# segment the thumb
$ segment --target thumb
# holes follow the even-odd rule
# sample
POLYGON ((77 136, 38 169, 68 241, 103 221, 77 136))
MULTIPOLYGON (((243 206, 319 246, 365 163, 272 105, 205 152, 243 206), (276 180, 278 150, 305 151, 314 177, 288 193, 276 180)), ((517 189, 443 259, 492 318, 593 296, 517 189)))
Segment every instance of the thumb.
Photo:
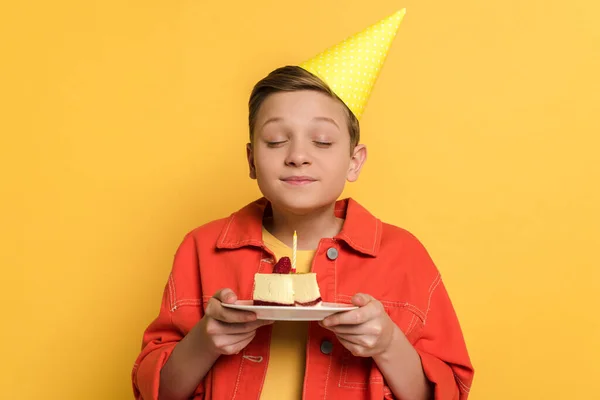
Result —
POLYGON ((352 303, 357 306, 360 307, 367 305, 372 299, 372 297, 368 295, 360 293, 354 295, 352 299, 352 303))
POLYGON ((219 290, 213 297, 220 301, 225 303, 232 304, 236 302, 237 300, 237 296, 232 290, 228 288, 224 288, 224 289, 219 290))

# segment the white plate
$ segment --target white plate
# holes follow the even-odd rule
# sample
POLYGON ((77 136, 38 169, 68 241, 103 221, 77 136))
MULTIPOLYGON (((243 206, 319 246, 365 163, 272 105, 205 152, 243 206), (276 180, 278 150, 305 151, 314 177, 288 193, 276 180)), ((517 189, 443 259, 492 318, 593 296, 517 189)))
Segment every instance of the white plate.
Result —
POLYGON ((257 315, 257 319, 263 320, 284 321, 318 321, 322 320, 328 316, 336 313, 356 309, 356 306, 345 304, 324 302, 315 306, 275 306, 253 305, 253 300, 240 300, 233 304, 229 304, 221 303, 225 307, 235 309, 255 312, 257 315))

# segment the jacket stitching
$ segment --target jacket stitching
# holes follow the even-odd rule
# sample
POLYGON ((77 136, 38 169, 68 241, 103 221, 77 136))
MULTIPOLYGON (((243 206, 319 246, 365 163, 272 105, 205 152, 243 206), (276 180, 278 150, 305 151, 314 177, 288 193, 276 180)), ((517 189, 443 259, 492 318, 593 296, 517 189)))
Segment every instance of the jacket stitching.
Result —
POLYGON ((425 317, 423 321, 423 325, 425 325, 427 321, 427 317, 430 310, 432 296, 435 290, 439 285, 441 281, 441 275, 439 272, 434 280, 435 285, 430 286, 430 290, 427 309, 425 313, 425 317))
POLYGON ((375 232, 373 246, 372 252, 375 253, 375 250, 377 242, 379 226, 379 220, 377 219, 375 219, 375 232))
POLYGON ((173 298, 176 304, 177 300, 176 288, 175 281, 172 273, 171 276, 173 292, 173 298))
POLYGON ((233 400, 236 398, 237 393, 241 376, 242 369, 244 362, 245 359, 242 357, 240 364, 236 381, 236 383, 232 399, 233 400))
MULTIPOLYGON (((309 328, 307 340, 306 362, 306 366, 310 365, 311 341, 310 326, 309 328)), ((303 392, 302 396, 304 399, 304 396, 307 390, 307 383, 306 372, 305 374, 303 388, 303 392)))
POLYGON ((455 379, 459 384, 460 387, 465 393, 469 393, 470 391, 470 386, 466 385, 458 376, 457 374, 453 372, 455 379))
MULTIPOLYGON (((348 369, 347 358, 346 358, 342 360, 342 366, 344 373, 340 378, 340 380, 343 375, 343 382, 346 382, 347 380, 347 371, 348 369)), ((340 386, 342 386, 341 383, 340 386)))
POLYGON ((250 244, 258 244, 257 240, 253 239, 246 239, 235 242, 231 242, 223 243, 230 247, 239 247, 250 244))
POLYGON ((170 272, 168 281, 169 299, 169 308, 171 312, 175 311, 175 301, 176 301, 174 293, 174 283, 173 274, 171 273, 170 272))
POLYGON ((340 378, 338 383, 338 387, 357 389, 361 389, 366 390, 371 383, 376 384, 383 384, 383 378, 369 378, 367 382, 360 382, 348 381, 347 377, 348 369, 348 365, 349 357, 345 357, 342 361, 342 373, 340 373, 340 378))
MULTIPOLYGON (((262 273, 263 269, 263 263, 266 263, 270 265, 272 264, 272 259, 270 258, 261 258, 261 259, 258 264, 257 273, 262 273)), ((266 252, 263 248, 262 252, 263 254, 263 257, 266 252)))
POLYGON ((176 301, 173 305, 172 311, 174 311, 180 306, 193 306, 202 305, 203 301, 200 299, 181 299, 176 301))
POLYGON ((428 287, 428 292, 431 292, 432 290, 432 288, 436 282, 438 278, 441 278, 441 274, 438 272, 436 276, 430 285, 429 289, 428 287))
POLYGON ((329 359, 329 364, 327 372, 326 380, 325 381, 324 396, 324 400, 326 400, 327 396, 328 381, 329 379, 331 368, 333 358, 330 354, 329 359))
POLYGON ((333 264, 334 270, 334 299, 337 299, 337 260, 339 258, 337 258, 335 259, 334 260, 334 266, 333 264))
POLYGON ((417 315, 413 314, 411 321, 408 327, 407 328, 405 336, 409 336, 409 335, 412 331, 413 327, 414 329, 416 316, 417 315))
POLYGON ((364 253, 371 254, 373 253, 373 250, 367 249, 367 248, 360 245, 353 241, 348 235, 344 234, 343 236, 345 240, 349 243, 354 247, 364 253))
MULTIPOLYGON (((266 262, 269 264, 271 264, 270 260, 265 258, 261 258, 259 261, 257 269, 257 273, 262 273, 263 268, 263 263, 266 262)), ((256 282, 254 280, 252 288, 252 293, 254 293, 255 287, 256 282)), ((266 252, 263 248, 262 252, 262 256, 264 256, 265 251, 266 252)))
POLYGON ((235 214, 233 214, 229 220, 225 231, 222 237, 221 242, 222 244, 225 243, 227 236, 229 230, 232 223, 235 218, 235 214))
MULTIPOLYGON (((257 400, 260 399, 261 393, 264 386, 264 384, 266 377, 269 359, 269 352, 267 352, 267 356, 265 357, 267 362, 263 365, 263 373, 258 393, 257 400)), ((267 338, 267 342, 270 343, 272 335, 272 327, 268 332, 267 338)))
POLYGON ((348 381, 347 378, 347 374, 348 368, 346 363, 345 366, 344 385, 340 385, 340 387, 366 388, 364 389, 366 389, 369 384, 374 383, 378 384, 383 382, 382 378, 370 378, 369 377, 368 382, 362 382, 348 381), (349 385, 355 385, 358 387, 351 386, 349 385))

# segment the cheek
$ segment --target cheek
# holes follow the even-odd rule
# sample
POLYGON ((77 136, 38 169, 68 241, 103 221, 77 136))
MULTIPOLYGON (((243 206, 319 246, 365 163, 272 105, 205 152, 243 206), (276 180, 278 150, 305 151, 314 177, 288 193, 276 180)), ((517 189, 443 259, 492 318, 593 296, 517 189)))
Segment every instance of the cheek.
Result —
POLYGON ((255 155, 254 163, 258 177, 267 177, 277 175, 276 169, 277 161, 275 157, 266 157, 263 153, 262 155, 258 151, 255 155))
POLYGON ((339 156, 335 157, 329 157, 324 160, 325 164, 326 171, 328 171, 328 175, 333 179, 345 179, 349 168, 349 159, 346 157, 339 156))

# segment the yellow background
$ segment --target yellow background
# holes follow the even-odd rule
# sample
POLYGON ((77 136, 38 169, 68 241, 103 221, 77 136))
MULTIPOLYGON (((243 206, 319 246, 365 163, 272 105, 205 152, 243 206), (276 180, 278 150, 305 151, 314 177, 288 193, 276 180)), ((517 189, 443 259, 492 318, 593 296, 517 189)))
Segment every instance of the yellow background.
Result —
POLYGON ((362 120, 363 137, 371 155, 361 180, 346 191, 383 219, 411 230, 423 241, 443 273, 463 327, 477 374, 470 399, 581 399, 596 396, 600 351, 598 251, 600 247, 600 169, 597 154, 600 147, 600 3, 596 0, 546 1, 484 0, 428 1, 248 1, 228 2, 180 1, 58 1, 48 2, 4 2, 0 8, 0 166, 1 326, 0 397, 7 399, 131 399, 129 375, 145 326, 155 317, 175 249, 186 232, 211 219, 224 216, 260 195, 245 169, 246 103, 252 84, 277 65, 298 63, 403 7, 409 9, 362 120))

